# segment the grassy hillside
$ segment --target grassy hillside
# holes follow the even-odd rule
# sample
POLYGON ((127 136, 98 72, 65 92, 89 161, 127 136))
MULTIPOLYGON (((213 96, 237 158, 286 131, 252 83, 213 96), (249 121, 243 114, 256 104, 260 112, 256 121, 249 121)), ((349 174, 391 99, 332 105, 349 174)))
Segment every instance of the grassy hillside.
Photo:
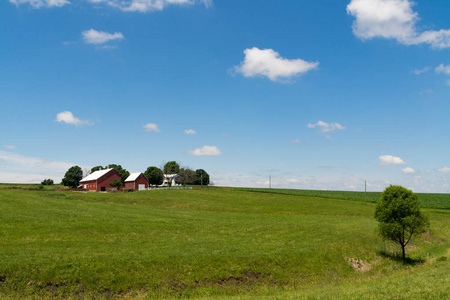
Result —
POLYGON ((0 189, 0 297, 64 297, 177 298, 266 297, 283 299, 314 298, 357 298, 369 295, 373 298, 424 298, 444 299, 450 296, 450 265, 449 261, 450 217, 448 210, 427 210, 430 216, 432 227, 429 233, 414 240, 407 250, 410 262, 407 266, 396 259, 397 247, 380 240, 376 232, 376 223, 373 218, 374 204, 304 196, 220 189, 200 190, 172 190, 109 194, 103 193, 78 193, 65 191, 0 189))
MULTIPOLYGON (((359 201, 362 202, 366 201, 368 202, 375 203, 381 198, 381 192, 371 192, 363 193, 365 192, 344 191, 310 190, 284 189, 272 189, 250 188, 233 188, 236 190, 246 191, 250 192, 267 193, 304 196, 335 199, 359 201)), ((421 206, 425 208, 429 208, 450 209, 450 194, 438 193, 418 193, 421 206)))

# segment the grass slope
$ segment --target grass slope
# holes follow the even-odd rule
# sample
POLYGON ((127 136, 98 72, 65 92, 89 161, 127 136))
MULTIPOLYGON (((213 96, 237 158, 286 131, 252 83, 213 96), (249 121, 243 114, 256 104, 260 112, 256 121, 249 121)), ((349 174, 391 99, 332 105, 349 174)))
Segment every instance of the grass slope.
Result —
POLYGON ((407 250, 411 264, 405 266, 395 259, 396 247, 379 239, 373 217, 374 205, 351 201, 337 201, 333 199, 220 189, 148 191, 122 194, 86 193, 0 189, 0 297, 86 297, 107 298, 113 296, 122 298, 219 297, 319 298, 355 298, 362 297, 383 298, 388 294, 394 298, 408 297, 441 299, 449 297, 450 264, 449 260, 450 222, 448 210, 428 210, 432 224, 431 232, 414 240, 407 250))
MULTIPOLYGON (((376 203, 380 199, 382 192, 371 192, 363 193, 365 192, 344 191, 310 190, 286 189, 275 189, 253 188, 232 188, 238 190, 251 192, 266 193, 280 194, 313 197, 347 200, 376 203)), ((450 194, 438 193, 418 193, 419 199, 423 208, 450 209, 450 194)))

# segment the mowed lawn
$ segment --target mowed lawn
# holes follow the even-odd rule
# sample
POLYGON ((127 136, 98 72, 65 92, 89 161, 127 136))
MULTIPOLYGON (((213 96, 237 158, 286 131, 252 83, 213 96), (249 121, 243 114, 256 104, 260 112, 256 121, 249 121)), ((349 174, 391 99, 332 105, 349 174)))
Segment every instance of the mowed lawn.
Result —
POLYGON ((445 299, 450 297, 450 210, 427 209, 431 222, 430 232, 415 239, 406 249, 410 264, 404 265, 394 257, 400 248, 378 238, 373 215, 375 205, 371 203, 302 196, 252 192, 228 189, 176 190, 151 191, 127 193, 80 193, 65 191, 30 191, 0 187, 0 297, 129 298, 251 298, 366 298, 424 298, 445 299))

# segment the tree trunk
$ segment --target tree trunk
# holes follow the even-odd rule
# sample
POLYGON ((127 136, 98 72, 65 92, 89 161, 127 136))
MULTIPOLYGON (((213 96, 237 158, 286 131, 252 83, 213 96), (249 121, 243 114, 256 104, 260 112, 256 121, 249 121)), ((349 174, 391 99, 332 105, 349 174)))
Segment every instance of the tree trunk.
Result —
POLYGON ((401 244, 402 250, 402 260, 404 264, 406 262, 405 251, 405 245, 403 244, 401 244))

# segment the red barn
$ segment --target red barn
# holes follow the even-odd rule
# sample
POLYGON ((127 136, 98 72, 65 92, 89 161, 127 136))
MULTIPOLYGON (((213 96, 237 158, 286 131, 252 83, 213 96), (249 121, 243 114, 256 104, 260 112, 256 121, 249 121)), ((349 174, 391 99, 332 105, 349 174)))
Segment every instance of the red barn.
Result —
POLYGON ((96 171, 84 178, 80 182, 80 187, 85 189, 99 191, 106 191, 117 188, 109 185, 112 181, 117 180, 121 180, 118 170, 112 169, 108 169, 96 171))
POLYGON ((125 187, 126 189, 143 190, 147 190, 148 188, 148 180, 143 173, 132 173, 125 181, 125 187))

